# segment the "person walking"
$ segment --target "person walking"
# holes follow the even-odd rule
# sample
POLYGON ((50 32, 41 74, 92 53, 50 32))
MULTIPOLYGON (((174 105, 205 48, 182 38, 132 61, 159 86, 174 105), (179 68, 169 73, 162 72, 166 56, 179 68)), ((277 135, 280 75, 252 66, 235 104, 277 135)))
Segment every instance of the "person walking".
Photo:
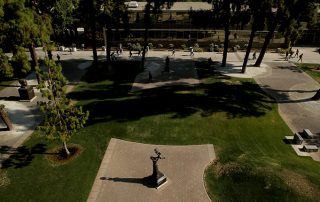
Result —
POLYGON ((253 58, 251 59, 255 60, 256 58, 256 51, 254 51, 253 56, 253 58))
POLYGON ((302 52, 299 56, 299 58, 297 62, 301 61, 301 63, 304 62, 302 61, 303 55, 303 54, 302 52))
POLYGON ((294 57, 294 58, 297 57, 298 59, 299 55, 299 49, 297 49, 295 54, 294 57))
POLYGON ((190 56, 194 56, 194 51, 192 47, 191 46, 190 52, 190 56))
POLYGON ((57 54, 57 58, 60 63, 60 56, 61 55, 57 54))
POLYGON ((130 59, 132 56, 132 51, 130 49, 129 54, 130 59))
POLYGON ((175 49, 173 47, 172 51, 172 55, 170 56, 175 56, 175 49))
POLYGON ((287 50, 286 52, 285 61, 288 61, 289 51, 287 50))

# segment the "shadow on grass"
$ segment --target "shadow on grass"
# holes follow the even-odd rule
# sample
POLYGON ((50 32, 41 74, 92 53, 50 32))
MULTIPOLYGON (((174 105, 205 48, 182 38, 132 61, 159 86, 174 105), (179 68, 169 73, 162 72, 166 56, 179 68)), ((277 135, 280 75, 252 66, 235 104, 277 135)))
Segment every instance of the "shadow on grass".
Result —
MULTIPOLYGON (((170 114, 171 118, 182 118, 190 116, 196 113, 200 113, 202 117, 210 116, 217 112, 225 112, 229 118, 238 117, 248 117, 252 116, 257 117, 265 115, 266 112, 272 109, 270 103, 274 102, 260 89, 258 85, 248 82, 238 83, 240 82, 225 82, 229 77, 222 76, 204 69, 197 69, 200 79, 215 75, 216 81, 211 83, 203 83, 197 86, 167 86, 134 92, 129 92, 135 75, 131 73, 131 79, 126 73, 126 77, 122 80, 117 77, 110 85, 97 82, 88 84, 83 91, 76 91, 69 94, 70 98, 78 100, 86 100, 90 99, 95 100, 83 106, 84 109, 90 111, 90 119, 86 124, 93 124, 108 121, 115 121, 124 122, 137 120, 144 117, 162 114, 170 114)), ((90 72, 89 76, 97 72, 90 72)), ((102 71, 97 74, 103 74, 102 71)))
POLYGON ((22 168, 27 166, 30 165, 36 154, 46 154, 50 155, 54 153, 46 153, 46 144, 37 144, 32 147, 29 148, 25 146, 17 147, 19 148, 14 148, 7 146, 1 146, 0 149, 0 157, 1 155, 0 161, 2 161, 2 166, 0 167, 4 169, 12 167, 15 168, 22 168), (9 159, 5 157, 9 155, 9 159))

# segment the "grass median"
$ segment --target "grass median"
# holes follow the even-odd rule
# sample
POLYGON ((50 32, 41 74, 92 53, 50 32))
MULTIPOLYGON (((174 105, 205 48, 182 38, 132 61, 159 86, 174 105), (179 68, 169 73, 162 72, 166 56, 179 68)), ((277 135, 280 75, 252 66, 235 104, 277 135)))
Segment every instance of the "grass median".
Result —
POLYGON ((319 163, 315 162, 309 158, 302 158, 297 156, 289 145, 283 141, 285 135, 291 135, 291 131, 278 115, 276 103, 268 96, 251 79, 235 79, 210 72, 204 69, 197 69, 202 82, 197 86, 168 86, 131 93, 132 77, 112 79, 108 78, 108 74, 103 73, 104 69, 96 69, 88 72, 89 81, 83 81, 69 96, 85 109, 90 111, 90 118, 85 128, 72 138, 71 142, 83 146, 83 152, 78 158, 67 164, 59 166, 53 166, 46 160, 46 156, 51 155, 48 151, 59 143, 49 142, 35 134, 9 160, 5 166, 6 177, 10 182, 0 188, 1 201, 86 201, 109 141, 112 137, 130 141, 154 144, 187 145, 198 144, 214 144, 218 159, 208 167, 205 176, 207 190, 212 200, 227 201, 270 201, 308 200, 312 197, 317 196, 320 185, 319 163), (306 189, 311 187, 312 192, 300 193, 297 188, 302 184, 306 189), (286 177, 296 179, 296 183, 286 181, 286 177), (100 78, 103 74, 107 78, 100 78))

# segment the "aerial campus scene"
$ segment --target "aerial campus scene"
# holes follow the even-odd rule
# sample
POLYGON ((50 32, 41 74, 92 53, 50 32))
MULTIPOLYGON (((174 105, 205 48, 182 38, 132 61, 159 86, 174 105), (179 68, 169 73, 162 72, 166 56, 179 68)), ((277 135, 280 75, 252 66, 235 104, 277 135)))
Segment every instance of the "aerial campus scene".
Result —
POLYGON ((320 201, 320 0, 201 0, 170 1, 158 0, 135 1, 117 0, 0 0, 0 202, 55 201, 153 202, 161 201, 182 202, 237 201, 320 201))

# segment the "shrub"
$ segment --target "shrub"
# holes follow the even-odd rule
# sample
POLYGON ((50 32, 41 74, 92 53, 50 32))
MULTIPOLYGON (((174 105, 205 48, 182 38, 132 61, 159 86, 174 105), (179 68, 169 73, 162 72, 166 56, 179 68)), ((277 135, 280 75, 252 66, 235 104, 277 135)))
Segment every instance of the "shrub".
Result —
POLYGON ((181 47, 184 51, 187 47, 185 44, 182 44, 181 47))
POLYGON ((9 62, 8 57, 4 54, 3 53, 1 49, 0 50, 0 78, 12 78, 14 74, 13 73, 13 69, 9 62))
POLYGON ((17 50, 17 52, 13 55, 12 60, 12 64, 14 69, 20 74, 20 73, 25 74, 31 71, 31 66, 28 59, 28 55, 26 53, 24 48, 22 47, 18 47, 17 50))
POLYGON ((153 48, 153 44, 152 43, 148 43, 148 45, 150 49, 153 48))
POLYGON ((163 45, 162 44, 158 44, 158 48, 163 48, 163 45))
POLYGON ((203 52, 203 49, 199 47, 195 47, 193 48, 195 52, 203 52))
POLYGON ((174 44, 169 44, 169 48, 171 48, 171 49, 175 47, 174 44))

